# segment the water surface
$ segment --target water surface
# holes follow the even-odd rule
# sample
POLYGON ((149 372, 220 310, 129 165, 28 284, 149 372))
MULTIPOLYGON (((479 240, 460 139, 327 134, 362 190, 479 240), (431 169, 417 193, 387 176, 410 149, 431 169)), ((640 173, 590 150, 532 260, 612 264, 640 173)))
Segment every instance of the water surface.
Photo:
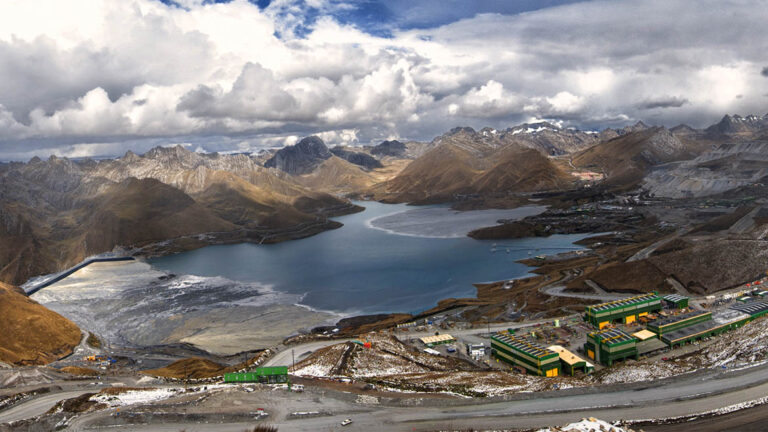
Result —
POLYGON ((497 219, 519 217, 541 211, 542 207, 499 211, 455 212, 446 207, 412 207, 371 202, 361 202, 367 211, 337 218, 344 227, 301 240, 269 245, 246 244, 211 246, 188 252, 150 260, 155 269, 179 274, 226 278, 235 281, 260 283, 277 292, 300 295, 299 304, 320 310, 331 311, 347 315, 386 312, 418 312, 435 306, 438 300, 450 297, 475 297, 476 291, 471 283, 516 278, 528 274, 529 268, 514 261, 543 253, 549 254, 575 249, 574 243, 584 235, 567 235, 502 241, 505 246, 491 253, 493 241, 475 240, 462 235, 472 229, 488 225, 497 219))

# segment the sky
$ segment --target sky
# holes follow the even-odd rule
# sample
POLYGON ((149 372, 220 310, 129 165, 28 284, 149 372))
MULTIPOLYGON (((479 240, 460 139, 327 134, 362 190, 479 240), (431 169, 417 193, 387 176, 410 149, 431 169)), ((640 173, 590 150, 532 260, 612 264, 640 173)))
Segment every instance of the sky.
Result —
POLYGON ((582 2, 559 0, 299 0, 208 1, 196 0, 3 0, 0 4, 0 160, 26 160, 34 156, 102 157, 119 155, 130 149, 140 154, 154 146, 180 144, 202 151, 243 152, 292 144, 305 135, 317 134, 329 144, 368 145, 388 139, 429 140, 457 126, 506 128, 525 122, 548 120, 587 130, 621 126, 638 121, 670 127, 682 123, 701 128, 716 122, 725 114, 767 114, 768 106, 768 39, 765 28, 768 12, 763 1, 733 0, 595 0, 582 2))

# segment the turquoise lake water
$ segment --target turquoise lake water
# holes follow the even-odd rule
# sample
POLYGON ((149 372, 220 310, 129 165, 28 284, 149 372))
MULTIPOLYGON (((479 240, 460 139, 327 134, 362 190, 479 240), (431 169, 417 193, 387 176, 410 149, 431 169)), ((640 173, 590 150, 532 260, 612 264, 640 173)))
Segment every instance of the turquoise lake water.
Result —
POLYGON ((472 283, 517 278, 527 275, 530 268, 514 261, 534 255, 551 254, 574 249, 573 243, 585 235, 560 235, 543 238, 495 241, 474 240, 463 235, 472 228, 491 225, 500 217, 518 217, 540 212, 542 208, 469 212, 455 212, 445 207, 413 207, 366 202, 361 202, 367 211, 336 218, 344 227, 305 239, 270 245, 243 244, 214 246, 151 260, 152 267, 169 272, 209 277, 218 276, 241 282, 256 282, 269 286, 275 291, 303 295, 299 304, 320 310, 331 311, 347 315, 387 312, 418 312, 435 306, 438 300, 450 297, 475 297, 476 291, 472 283), (500 245, 495 252, 491 252, 494 242, 500 245))

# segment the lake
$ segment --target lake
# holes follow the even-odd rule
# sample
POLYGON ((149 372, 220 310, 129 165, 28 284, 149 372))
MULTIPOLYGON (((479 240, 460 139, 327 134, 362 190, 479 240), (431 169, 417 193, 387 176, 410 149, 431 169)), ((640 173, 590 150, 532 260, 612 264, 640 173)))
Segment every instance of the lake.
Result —
POLYGON ((347 316, 385 312, 419 312, 435 306, 438 300, 450 297, 474 297, 476 293, 472 283, 517 278, 527 275, 530 268, 514 261, 540 254, 552 254, 577 248, 572 244, 585 235, 559 235, 550 237, 497 241, 504 246, 492 252, 494 242, 471 239, 465 235, 469 230, 495 224, 499 218, 519 218, 544 211, 544 207, 532 206, 509 210, 492 210, 457 212, 445 206, 413 207, 372 202, 358 202, 367 209, 360 213, 336 218, 344 227, 300 240, 268 245, 244 244, 213 246, 148 261, 155 269, 176 274, 206 277, 221 277, 235 281, 269 286, 274 292, 297 295, 299 305, 347 316))

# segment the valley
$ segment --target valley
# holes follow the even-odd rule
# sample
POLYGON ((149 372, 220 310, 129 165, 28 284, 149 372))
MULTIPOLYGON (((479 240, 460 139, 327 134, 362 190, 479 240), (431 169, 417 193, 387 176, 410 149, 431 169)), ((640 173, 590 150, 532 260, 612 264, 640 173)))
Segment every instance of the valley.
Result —
MULTIPOLYGON (((0 166, 2 279, 28 288, 92 256, 131 257, 135 260, 93 263, 27 297, 9 285, 6 292, 41 316, 36 325, 0 342, 0 398, 8 395, 7 419, 35 421, 48 426, 63 421, 62 412, 44 413, 50 397, 36 393, 39 389, 73 398, 92 392, 67 422, 68 427, 96 426, 140 430, 146 422, 175 428, 183 423, 174 404, 220 425, 239 427, 254 418, 246 408, 230 407, 222 414, 221 401, 245 398, 256 404, 268 386, 221 384, 223 374, 287 366, 290 380, 312 394, 331 395, 317 406, 290 392, 278 396, 290 409, 264 403, 283 431, 307 427, 301 409, 318 410, 322 425, 353 413, 359 423, 372 425, 380 420, 367 409, 375 405, 404 419, 388 425, 387 431, 457 422, 434 410, 447 405, 501 419, 499 423, 469 416, 489 427, 514 418, 533 428, 547 425, 545 402, 550 398, 575 405, 557 415, 565 423, 590 410, 612 421, 620 418, 577 401, 578 390, 609 399, 617 387, 645 380, 670 380, 670 401, 701 385, 698 380, 719 379, 729 402, 751 404, 764 379, 762 319, 732 331, 734 345, 721 336, 678 347, 662 345, 646 356, 624 359, 617 365, 595 364, 596 372, 546 378, 523 374, 489 350, 475 358, 463 352, 465 346, 489 343, 500 334, 513 334, 530 344, 559 344, 588 359, 584 343, 594 329, 581 318, 585 309, 610 301, 627 301, 641 294, 690 298, 690 311, 729 313, 737 297, 758 307, 763 301, 749 285, 762 283, 765 270, 768 225, 761 117, 729 117, 707 129, 651 127, 641 123, 591 134, 546 123, 526 124, 504 130, 456 128, 428 142, 388 141, 372 147, 329 147, 318 137, 306 137, 293 146, 252 155, 194 153, 178 145, 105 160, 34 159, 0 166), (720 366, 750 368, 756 390, 742 389, 736 374, 717 371, 720 366), (135 403, 107 397, 114 386, 136 388, 135 403), (531 404, 530 411, 497 411, 494 404, 515 399, 531 404), (444 333, 455 339, 449 347, 423 345, 420 339, 444 333), (126 423, 111 415, 118 405, 134 418, 126 423), (410 404, 428 407, 426 417, 404 408, 410 404), (188 397, 180 388, 196 384, 188 397), (715 349, 734 355, 722 359, 715 349)), ((650 393, 634 410, 619 405, 623 418, 644 419, 661 399, 650 393)), ((701 393, 696 406, 722 408, 712 395, 701 393)), ((611 323, 610 329, 637 332, 635 323, 611 323)), ((664 412, 674 418, 690 407, 681 404, 664 412)), ((30 424, 21 421, 0 430, 24 430, 30 424)))

